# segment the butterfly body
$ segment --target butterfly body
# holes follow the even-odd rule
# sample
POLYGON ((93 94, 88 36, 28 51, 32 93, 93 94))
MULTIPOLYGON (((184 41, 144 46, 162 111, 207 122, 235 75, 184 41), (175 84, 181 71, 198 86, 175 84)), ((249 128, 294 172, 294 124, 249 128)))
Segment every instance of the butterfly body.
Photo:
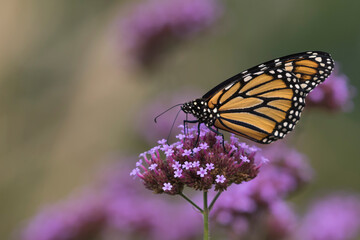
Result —
POLYGON ((210 108, 207 103, 208 102, 204 99, 195 99, 195 100, 188 102, 183 105, 181 109, 186 113, 192 114, 192 115, 198 119, 199 123, 203 123, 208 127, 210 127, 214 125, 215 121, 219 116, 217 112, 217 108, 216 107, 210 108))
POLYGON ((201 98, 186 103, 180 108, 186 113, 196 116, 198 124, 203 123, 211 129, 214 127, 230 132, 257 142, 267 144, 282 138, 289 132, 293 130, 300 117, 305 104, 305 99, 308 93, 329 76, 335 64, 328 53, 318 52, 307 52, 295 54, 272 60, 249 69, 232 77, 216 86, 201 98))

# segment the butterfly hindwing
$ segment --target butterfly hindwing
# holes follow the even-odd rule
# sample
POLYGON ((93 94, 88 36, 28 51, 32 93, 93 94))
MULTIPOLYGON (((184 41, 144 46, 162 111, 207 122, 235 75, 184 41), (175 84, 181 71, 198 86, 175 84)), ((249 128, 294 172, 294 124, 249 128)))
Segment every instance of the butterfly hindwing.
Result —
POLYGON ((299 53, 290 55, 272 60, 251 68, 236 75, 219 84, 204 95, 203 98, 206 99, 210 98, 218 92, 230 85, 241 80, 242 79, 246 79, 255 74, 260 74, 267 70, 275 70, 280 69, 285 70, 292 73, 299 79, 300 85, 306 94, 316 87, 319 83, 323 82, 331 73, 334 67, 334 62, 329 54, 325 52, 317 51, 309 51, 307 52, 299 53))
POLYGON ((300 85, 305 92, 308 93, 313 90, 316 86, 324 81, 331 73, 334 67, 334 63, 330 55, 326 53, 322 52, 307 52, 302 55, 297 57, 298 58, 290 59, 285 61, 281 61, 281 67, 285 69, 286 71, 293 72, 300 81, 300 85))
POLYGON ((218 116, 215 122, 215 127, 243 136, 257 142, 268 143, 284 137, 287 133, 293 129, 300 116, 305 103, 304 98, 306 94, 300 87, 299 79, 293 74, 280 69, 275 70, 266 70, 259 74, 251 74, 246 78, 242 78, 228 87, 224 88, 208 100, 209 107, 217 108, 218 116))

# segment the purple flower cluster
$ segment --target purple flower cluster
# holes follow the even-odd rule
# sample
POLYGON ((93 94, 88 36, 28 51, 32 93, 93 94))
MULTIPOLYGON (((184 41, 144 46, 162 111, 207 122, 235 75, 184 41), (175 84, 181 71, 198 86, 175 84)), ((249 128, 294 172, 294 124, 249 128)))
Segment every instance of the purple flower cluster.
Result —
POLYGON ((307 213, 302 221, 300 229, 297 234, 297 239, 320 240, 350 240, 360 236, 360 197, 355 195, 343 194, 337 194, 317 201, 309 208, 307 213))
POLYGON ((298 222, 298 218, 294 210, 291 205, 284 201, 280 200, 272 203, 269 207, 266 214, 265 219, 265 224, 267 239, 272 239, 276 240, 283 239, 287 239, 289 235, 292 235, 294 231, 296 231, 297 226, 298 222))
POLYGON ((140 4, 134 8, 130 15, 123 21, 121 35, 124 39, 125 48, 135 60, 146 65, 152 63, 157 55, 159 55, 164 47, 169 45, 173 42, 185 39, 193 35, 198 32, 211 26, 218 17, 220 13, 220 8, 218 3, 214 0, 151 0, 140 4))
POLYGON ((306 102, 308 107, 317 107, 322 108, 333 111, 346 111, 351 110, 353 106, 352 99, 355 94, 355 88, 349 84, 347 76, 339 73, 339 68, 336 66, 333 72, 325 82, 316 87, 307 97, 306 102))
POLYGON ((275 143, 263 150, 262 155, 257 155, 258 158, 264 158, 264 156, 272 160, 268 164, 264 165, 257 177, 253 180, 238 186, 231 187, 228 191, 222 194, 214 208, 214 215, 218 223, 229 228, 237 235, 250 235, 254 234, 250 225, 257 218, 262 219, 264 226, 267 226, 267 235, 275 237, 272 239, 280 239, 292 232, 296 224, 296 216, 288 205, 283 201, 287 196, 297 190, 304 184, 310 180, 311 172, 311 167, 306 163, 306 158, 295 150, 291 149, 280 143, 275 143))
POLYGON ((151 194, 144 194, 143 187, 128 177, 128 171, 124 163, 111 165, 102 176, 101 181, 96 183, 97 186, 84 193, 76 195, 57 204, 52 205, 45 208, 29 221, 27 225, 22 230, 18 239, 27 240, 80 240, 97 239, 125 239, 174 240, 193 239, 201 234, 201 228, 202 224, 200 215, 186 204, 167 201, 166 199, 158 198, 151 194), (170 221, 169 216, 176 216, 170 221))
POLYGON ((222 144, 223 139, 202 125, 199 133, 195 127, 188 130, 186 136, 183 132, 175 136, 180 140, 168 146, 165 139, 158 141, 159 145, 140 155, 142 159, 138 160, 137 166, 131 173, 131 175, 140 177, 146 187, 156 193, 167 193, 173 195, 182 193, 184 186, 187 186, 196 190, 210 190, 214 184, 216 191, 222 191, 227 189, 232 183, 239 184, 243 182, 251 180, 257 176, 261 161, 255 162, 255 155, 259 150, 258 148, 250 147, 243 143, 239 143, 237 138, 231 136, 231 142, 225 142, 225 150, 222 144), (197 135, 199 134, 199 140, 197 143, 197 135))
POLYGON ((257 199, 269 203, 273 201, 285 198, 289 195, 297 191, 303 186, 311 181, 313 173, 311 166, 309 165, 307 157, 299 152, 295 149, 288 146, 282 142, 277 142, 266 148, 264 148, 262 153, 266 158, 271 159, 271 164, 268 164, 262 168, 257 180, 250 183, 255 186, 249 186, 253 189, 257 189, 257 199))

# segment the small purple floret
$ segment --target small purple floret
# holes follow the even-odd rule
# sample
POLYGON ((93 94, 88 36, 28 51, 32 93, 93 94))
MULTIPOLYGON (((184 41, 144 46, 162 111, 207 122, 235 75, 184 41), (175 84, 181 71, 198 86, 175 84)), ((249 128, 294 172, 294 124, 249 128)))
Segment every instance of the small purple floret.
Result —
POLYGON ((139 172, 140 174, 140 169, 138 168, 133 169, 130 173, 130 176, 136 176, 139 172))
POLYGON ((176 148, 179 149, 183 148, 183 144, 181 143, 177 145, 176 148))
POLYGON ((182 156, 190 156, 192 152, 191 150, 187 149, 186 148, 182 154, 182 156))
POLYGON ((163 145, 167 144, 167 140, 166 139, 162 139, 157 142, 158 144, 163 145))
POLYGON ((217 175, 216 178, 215 182, 216 180, 216 183, 224 183, 226 179, 223 175, 217 175))
POLYGON ((217 141, 218 142, 222 142, 223 141, 223 137, 219 135, 215 136, 215 137, 217 141))
POLYGON ((192 167, 195 168, 196 168, 200 166, 200 162, 198 161, 196 161, 192 163, 192 167))
POLYGON ((241 161, 246 162, 246 163, 250 162, 250 161, 247 156, 244 155, 240 157, 241 161))
POLYGON ((182 166, 182 168, 183 168, 187 170, 191 168, 193 166, 192 163, 191 163, 187 161, 186 160, 182 166))
POLYGON ((206 165, 206 169, 210 171, 214 169, 215 169, 214 164, 212 163, 207 163, 206 165))
POLYGON ((166 150, 165 153, 166 157, 168 157, 172 156, 172 155, 174 152, 174 150, 170 148, 166 150))
POLYGON ((161 148, 160 146, 160 150, 165 152, 170 149, 172 149, 172 147, 166 144, 164 146, 163 144, 161 148))
POLYGON ((139 157, 143 157, 144 158, 146 156, 147 152, 145 152, 140 154, 139 153, 139 157))
POLYGON ((200 175, 200 177, 204 177, 207 173, 207 170, 201 167, 199 171, 197 171, 197 175, 200 175))
POLYGON ((184 134, 178 134, 176 137, 177 139, 182 140, 186 137, 184 134))
POLYGON ((174 164, 172 164, 173 169, 177 170, 181 168, 182 165, 177 161, 175 161, 174 164))
POLYGON ((202 143, 199 145, 200 149, 205 150, 209 147, 207 143, 202 143))
POLYGON ((152 163, 149 167, 150 170, 155 170, 158 165, 155 163, 153 165, 152 163))
POLYGON ((174 177, 177 178, 181 177, 182 175, 183 170, 181 169, 177 169, 174 173, 174 177))
POLYGON ((247 150, 249 148, 248 144, 241 142, 243 143, 239 143, 239 147, 245 150, 247 150))
POLYGON ((198 147, 197 147, 193 149, 193 152, 196 153, 200 151, 201 149, 198 147))
POLYGON ((165 191, 170 191, 171 190, 173 186, 172 187, 171 183, 164 183, 163 188, 161 188, 165 191))
POLYGON ((137 168, 138 167, 142 165, 143 160, 141 159, 137 162, 136 163, 137 168))
POLYGON ((262 156, 261 159, 261 163, 267 164, 269 161, 269 159, 265 157, 262 156))

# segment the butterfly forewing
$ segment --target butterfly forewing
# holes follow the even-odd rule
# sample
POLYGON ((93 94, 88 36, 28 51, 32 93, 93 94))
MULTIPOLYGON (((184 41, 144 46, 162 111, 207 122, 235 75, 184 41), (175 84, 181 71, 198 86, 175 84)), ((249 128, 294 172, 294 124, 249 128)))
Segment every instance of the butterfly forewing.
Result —
POLYGON ((299 118, 305 102, 304 100, 305 94, 301 89, 299 80, 294 74, 280 69, 276 70, 266 70, 262 73, 258 75, 252 75, 251 79, 239 79, 237 83, 220 91, 208 100, 218 109, 218 118, 215 122, 215 127, 243 136, 257 142, 268 143, 283 137, 293 129, 299 118))

